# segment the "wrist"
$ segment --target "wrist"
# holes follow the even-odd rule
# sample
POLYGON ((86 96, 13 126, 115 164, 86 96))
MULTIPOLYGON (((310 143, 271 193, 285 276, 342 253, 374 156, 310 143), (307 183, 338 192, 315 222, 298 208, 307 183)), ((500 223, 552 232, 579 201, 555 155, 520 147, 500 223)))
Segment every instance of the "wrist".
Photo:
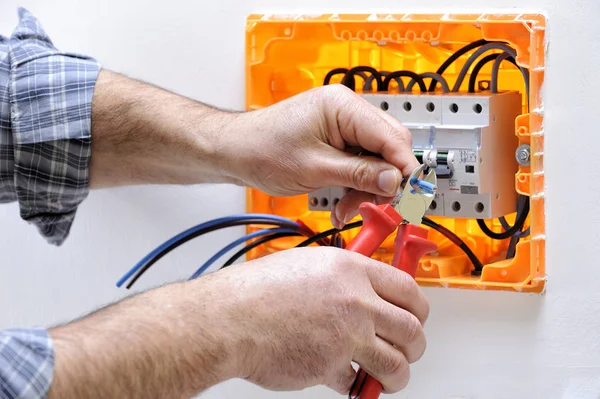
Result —
POLYGON ((208 173, 212 175, 211 182, 222 183, 231 183, 241 185, 247 185, 247 180, 244 172, 252 163, 247 161, 251 142, 250 134, 252 129, 249 125, 249 118, 247 113, 234 112, 212 109, 208 110, 200 104, 197 113, 192 119, 198 122, 191 123, 192 129, 188 134, 195 150, 194 158, 197 166, 195 174, 202 173, 208 173), (205 126, 198 130, 198 126, 205 126))
POLYGON ((262 109, 249 112, 237 113, 227 119, 222 125, 216 151, 217 163, 224 174, 241 185, 258 188, 262 188, 264 181, 269 179, 273 172, 279 168, 291 154, 285 150, 285 138, 278 133, 280 121, 278 120, 276 111, 271 109, 262 109))
POLYGON ((213 358, 214 370, 219 377, 219 382, 234 378, 246 379, 251 372, 260 344, 255 332, 256 328, 249 321, 247 316, 255 310, 252 297, 238 295, 237 292, 243 292, 243 283, 230 273, 219 272, 182 284, 186 287, 181 292, 182 296, 193 304, 189 305, 198 309, 198 314, 194 319, 201 325, 202 333, 207 337, 213 337, 210 347, 219 348, 220 356, 213 358), (223 287, 228 287, 227 291, 223 291, 223 287))
POLYGON ((266 143, 261 142, 266 127, 260 125, 260 111, 218 114, 213 116, 215 120, 214 124, 216 133, 213 137, 213 160, 222 175, 239 185, 252 186, 261 165, 268 157, 266 143))
POLYGON ((209 285, 199 279, 188 282, 172 284, 159 290, 157 296, 151 305, 155 309, 164 309, 164 315, 160 325, 168 326, 168 339, 173 346, 167 356, 172 359, 179 359, 180 364, 174 365, 178 370, 190 370, 194 395, 209 387, 238 376, 238 362, 236 350, 238 346, 236 326, 231 324, 228 316, 229 312, 229 306, 222 293, 214 292, 209 285))

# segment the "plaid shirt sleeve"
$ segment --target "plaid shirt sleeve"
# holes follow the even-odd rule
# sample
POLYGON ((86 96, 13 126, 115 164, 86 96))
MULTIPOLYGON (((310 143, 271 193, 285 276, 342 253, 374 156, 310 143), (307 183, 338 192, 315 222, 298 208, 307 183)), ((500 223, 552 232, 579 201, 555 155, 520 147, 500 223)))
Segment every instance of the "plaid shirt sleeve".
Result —
MULTIPOLYGON (((38 22, 28 11, 19 8, 19 24, 9 39, 0 35, 0 203, 18 201, 22 218, 36 225, 43 236, 51 243, 61 245, 68 235, 77 207, 88 194, 88 170, 91 148, 91 107, 93 91, 100 66, 96 61, 87 57, 58 51, 38 22)), ((52 341, 44 328, 0 330, 0 399, 36 399, 46 397, 51 383, 54 367, 54 355, 52 341)))
POLYGON ((19 24, 9 39, 0 37, 0 202, 18 201, 21 216, 24 220, 34 224, 47 241, 56 245, 62 244, 68 235, 78 206, 87 196, 89 188, 89 163, 91 152, 91 108, 93 91, 100 66, 96 61, 86 56, 62 52, 56 49, 50 39, 37 20, 26 9, 19 9, 19 24))
POLYGON ((46 330, 42 329, 14 329, 0 332, 0 399, 37 399, 46 397, 52 380, 54 363, 54 355, 52 342, 46 330))

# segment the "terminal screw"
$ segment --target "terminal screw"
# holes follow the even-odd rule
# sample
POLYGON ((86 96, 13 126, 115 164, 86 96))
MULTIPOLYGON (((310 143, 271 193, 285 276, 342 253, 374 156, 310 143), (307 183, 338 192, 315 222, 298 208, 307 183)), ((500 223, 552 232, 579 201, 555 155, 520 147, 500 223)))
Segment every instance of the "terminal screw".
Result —
POLYGON ((516 159, 519 164, 523 166, 529 166, 530 164, 530 146, 526 144, 523 144, 518 147, 515 154, 516 155, 516 159))

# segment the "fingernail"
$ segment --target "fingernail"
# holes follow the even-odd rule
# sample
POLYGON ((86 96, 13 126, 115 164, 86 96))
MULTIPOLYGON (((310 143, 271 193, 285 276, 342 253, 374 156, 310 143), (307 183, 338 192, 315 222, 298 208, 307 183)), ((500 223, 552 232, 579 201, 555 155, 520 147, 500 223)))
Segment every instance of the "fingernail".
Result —
POLYGON ((336 207, 334 206, 330 214, 330 220, 334 228, 339 228, 338 226, 341 224, 336 214, 336 207))
MULTIPOLYGON (((343 216, 345 216, 341 214, 337 206, 336 205, 335 213, 335 217, 337 221, 341 224, 342 224, 344 219, 343 216)), ((337 225, 336 228, 339 228, 337 225)))
POLYGON ((395 195, 397 191, 401 181, 401 177, 397 170, 385 170, 379 174, 378 183, 380 189, 386 193, 391 195, 395 195))

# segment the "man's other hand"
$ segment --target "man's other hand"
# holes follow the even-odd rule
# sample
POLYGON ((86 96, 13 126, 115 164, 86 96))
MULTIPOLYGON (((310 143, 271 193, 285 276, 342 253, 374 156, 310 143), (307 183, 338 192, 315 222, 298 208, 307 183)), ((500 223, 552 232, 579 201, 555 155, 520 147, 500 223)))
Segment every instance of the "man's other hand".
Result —
POLYGON ((281 252, 215 273, 196 282, 199 296, 208 290, 223 309, 223 317, 231 321, 231 327, 219 334, 236 337, 231 341, 237 343, 238 365, 237 375, 271 390, 295 390, 323 383, 342 394, 347 394, 355 377, 350 361, 354 361, 382 383, 387 393, 397 392, 405 387, 409 379, 409 364, 418 360, 423 354, 426 344, 422 325, 428 316, 429 308, 428 302, 415 282, 409 275, 390 266, 352 252, 327 247, 295 249, 281 252))

